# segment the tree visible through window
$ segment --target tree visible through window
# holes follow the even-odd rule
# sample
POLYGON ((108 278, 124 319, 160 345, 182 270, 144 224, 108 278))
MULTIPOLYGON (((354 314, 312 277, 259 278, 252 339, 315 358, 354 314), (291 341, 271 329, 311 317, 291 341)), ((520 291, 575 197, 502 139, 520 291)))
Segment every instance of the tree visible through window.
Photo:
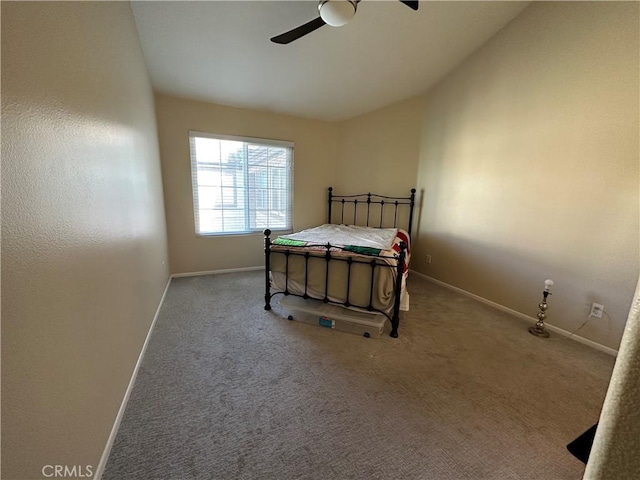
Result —
POLYGON ((292 182, 293 144, 288 142, 213 135, 190 131, 193 194, 196 232, 200 235, 211 235, 258 232, 268 228, 272 230, 290 230, 292 221, 292 182))

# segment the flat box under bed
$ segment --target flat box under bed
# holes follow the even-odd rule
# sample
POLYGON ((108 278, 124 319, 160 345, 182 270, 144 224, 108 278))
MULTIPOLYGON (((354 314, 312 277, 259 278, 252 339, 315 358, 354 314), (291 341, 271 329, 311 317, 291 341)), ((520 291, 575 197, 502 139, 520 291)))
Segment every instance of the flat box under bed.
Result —
POLYGON ((319 300, 305 299, 295 296, 286 296, 280 300, 279 304, 288 315, 289 319, 308 324, 373 338, 379 338, 384 330, 387 319, 384 315, 360 312, 346 309, 337 305, 327 304, 319 300))

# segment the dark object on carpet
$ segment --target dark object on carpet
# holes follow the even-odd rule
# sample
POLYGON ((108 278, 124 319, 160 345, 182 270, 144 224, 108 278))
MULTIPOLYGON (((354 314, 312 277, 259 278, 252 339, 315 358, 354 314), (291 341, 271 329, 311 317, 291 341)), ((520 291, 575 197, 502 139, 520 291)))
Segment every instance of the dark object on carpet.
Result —
POLYGON ((588 460, 593 443, 598 423, 597 423, 590 428, 570 443, 567 446, 568 451, 582 462, 586 464, 588 460))

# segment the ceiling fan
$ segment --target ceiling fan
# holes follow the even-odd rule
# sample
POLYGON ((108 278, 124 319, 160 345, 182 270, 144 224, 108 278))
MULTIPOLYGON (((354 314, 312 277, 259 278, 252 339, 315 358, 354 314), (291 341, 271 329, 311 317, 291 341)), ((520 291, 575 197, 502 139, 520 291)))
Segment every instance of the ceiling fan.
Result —
MULTIPOLYGON (((287 32, 271 38, 271 41, 278 44, 287 44, 304 36, 312 32, 326 24, 336 27, 343 26, 355 15, 358 3, 362 0, 321 0, 318 5, 319 17, 287 32)), ((419 0, 409 1, 400 0, 401 2, 414 10, 418 10, 419 0)))

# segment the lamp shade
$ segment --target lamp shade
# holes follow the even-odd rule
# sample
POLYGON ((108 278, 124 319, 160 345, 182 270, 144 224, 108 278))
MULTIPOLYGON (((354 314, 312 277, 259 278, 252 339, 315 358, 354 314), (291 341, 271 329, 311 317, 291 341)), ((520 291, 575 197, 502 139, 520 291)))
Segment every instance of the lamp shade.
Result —
POLYGON ((331 26, 337 27, 345 25, 355 14, 356 10, 355 4, 349 0, 328 0, 320 3, 318 7, 320 16, 325 23, 331 26))

